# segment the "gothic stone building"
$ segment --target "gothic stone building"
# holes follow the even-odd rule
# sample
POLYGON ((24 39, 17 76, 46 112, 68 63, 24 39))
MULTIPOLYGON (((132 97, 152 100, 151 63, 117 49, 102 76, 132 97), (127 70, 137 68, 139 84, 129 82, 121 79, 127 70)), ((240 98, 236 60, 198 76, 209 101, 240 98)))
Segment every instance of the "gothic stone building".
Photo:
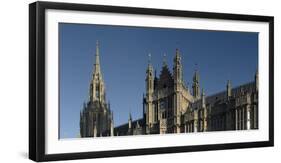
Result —
POLYGON ((94 72, 93 73, 89 91, 89 101, 86 103, 84 103, 83 109, 80 113, 80 136, 83 137, 92 137, 109 136, 113 136, 114 127, 113 120, 113 114, 111 110, 110 111, 110 106, 109 102, 106 102, 105 86, 102 75, 100 65, 98 41, 96 47, 96 52, 94 68, 94 72))
MULTIPOLYGON (((104 128, 105 135, 109 135, 107 131, 116 136, 131 135, 156 134, 179 133, 217 131, 258 129, 258 73, 256 73, 253 81, 239 86, 235 88, 231 88, 231 82, 227 81, 226 86, 226 90, 222 92, 213 95, 207 96, 202 88, 200 92, 199 74, 197 70, 195 72, 193 77, 192 90, 187 87, 183 78, 183 73, 180 53, 177 49, 173 62, 173 72, 171 73, 165 60, 160 73, 161 74, 157 77, 150 62, 147 66, 145 84, 146 82, 146 93, 143 97, 143 117, 135 120, 132 119, 131 114, 129 114, 128 122, 113 129, 113 118, 103 121, 95 121, 95 118, 88 117, 88 119, 82 118, 79 120, 87 124, 88 123, 98 124, 98 126, 103 126, 109 124, 108 128, 104 128)), ((92 84, 93 88, 90 90, 97 90, 96 84, 92 84)), ((86 125, 91 132, 93 126, 86 125)), ((97 136, 91 134, 85 136, 97 136)), ((95 74, 94 76, 93 83, 95 83, 95 74)), ((83 135, 82 128, 81 130, 81 137, 83 135)), ((107 106, 104 102, 104 109, 107 106)), ((97 130, 99 134, 102 131, 97 130)), ((96 104, 93 108, 98 107, 96 104)), ((108 114, 112 115, 109 110, 108 114)), ((95 91, 92 95, 96 95, 95 91)), ((96 61, 97 63, 98 58, 97 56, 96 61)), ((104 94, 103 89, 102 94, 104 94)))

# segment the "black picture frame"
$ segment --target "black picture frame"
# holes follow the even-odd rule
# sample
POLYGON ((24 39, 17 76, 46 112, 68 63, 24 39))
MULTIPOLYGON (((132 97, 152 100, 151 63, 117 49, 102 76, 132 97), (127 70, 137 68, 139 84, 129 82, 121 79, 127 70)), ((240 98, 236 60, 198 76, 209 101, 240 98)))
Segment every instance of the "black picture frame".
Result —
POLYGON ((91 158, 112 157, 121 156, 144 155, 151 154, 172 153, 198 151, 231 149, 244 148, 265 147, 274 146, 274 113, 273 109, 274 99, 274 50, 274 18, 270 16, 244 15, 232 14, 186 11, 160 9, 144 8, 140 8, 113 6, 94 5, 82 4, 63 3, 47 2, 35 2, 29 5, 29 159, 36 161, 52 161, 59 160, 82 159, 91 158), (57 154, 45 154, 45 97, 45 68, 46 64, 45 59, 45 11, 48 9, 53 9, 75 11, 88 11, 118 13, 130 14, 153 15, 199 18, 248 21, 263 22, 269 22, 269 90, 269 137, 269 141, 240 143, 221 144, 172 147, 127 150, 107 151, 75 153, 57 154))

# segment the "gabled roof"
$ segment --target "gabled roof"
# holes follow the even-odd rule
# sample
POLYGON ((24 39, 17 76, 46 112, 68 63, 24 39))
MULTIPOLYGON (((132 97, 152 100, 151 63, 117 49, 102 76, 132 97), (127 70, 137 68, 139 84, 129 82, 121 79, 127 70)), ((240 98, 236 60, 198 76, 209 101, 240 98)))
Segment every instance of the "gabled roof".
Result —
POLYGON ((165 87, 169 87, 169 88, 173 87, 173 77, 168 67, 164 65, 162 68, 162 70, 161 70, 157 84, 157 89, 161 89, 165 87))

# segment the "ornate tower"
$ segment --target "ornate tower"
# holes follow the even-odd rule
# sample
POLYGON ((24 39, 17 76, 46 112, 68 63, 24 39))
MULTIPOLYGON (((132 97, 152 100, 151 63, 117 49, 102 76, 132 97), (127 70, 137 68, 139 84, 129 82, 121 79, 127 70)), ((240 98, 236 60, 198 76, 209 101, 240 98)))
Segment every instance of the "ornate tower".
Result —
POLYGON ((100 101, 101 103, 105 103, 105 87, 102 75, 100 66, 99 51, 99 44, 97 40, 96 47, 96 51, 95 58, 96 58, 94 66, 94 72, 92 78, 92 80, 90 86, 90 101, 100 101))
POLYGON ((149 58, 148 65, 146 72, 146 132, 149 133, 150 133, 150 128, 152 127, 153 123, 153 116, 154 118, 153 111, 153 101, 154 83, 153 68, 151 62, 151 54, 149 54, 149 58))
POLYGON ((105 85, 103 80, 100 66, 99 51, 99 45, 97 41, 96 45, 96 49, 94 69, 91 82, 90 81, 89 95, 89 99, 88 103, 83 105, 83 110, 80 114, 80 133, 81 137, 90 137, 109 136, 114 134, 113 131, 113 115, 110 109, 110 104, 106 102, 105 91, 105 85))
POLYGON ((199 74, 196 68, 193 78, 193 86, 192 84, 193 91, 193 95, 195 99, 199 99, 200 98, 200 94, 199 79, 199 74))
POLYGON ((174 60, 173 72, 174 86, 175 95, 174 96, 174 132, 176 133, 180 133, 181 117, 181 102, 182 82, 183 84, 182 75, 182 70, 181 57, 178 49, 176 49, 176 54, 174 60))

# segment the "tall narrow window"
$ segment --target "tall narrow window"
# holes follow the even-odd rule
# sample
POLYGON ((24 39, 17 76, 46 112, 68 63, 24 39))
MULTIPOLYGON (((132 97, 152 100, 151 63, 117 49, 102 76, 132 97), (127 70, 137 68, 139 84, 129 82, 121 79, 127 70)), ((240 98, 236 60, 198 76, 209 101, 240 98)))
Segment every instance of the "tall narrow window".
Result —
POLYGON ((158 121, 158 104, 156 102, 154 105, 154 117, 155 121, 158 121))
POLYGON ((100 90, 98 84, 96 87, 96 98, 99 98, 100 96, 100 90))

